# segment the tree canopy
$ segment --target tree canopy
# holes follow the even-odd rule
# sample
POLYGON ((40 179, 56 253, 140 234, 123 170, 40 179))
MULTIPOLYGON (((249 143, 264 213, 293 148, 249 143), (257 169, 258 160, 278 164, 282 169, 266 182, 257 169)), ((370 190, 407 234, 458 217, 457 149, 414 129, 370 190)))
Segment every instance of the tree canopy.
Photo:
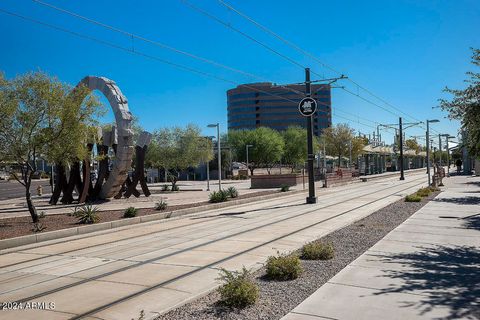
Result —
MULTIPOLYGON (((444 99, 440 99, 440 105, 443 109, 449 111, 449 118, 460 120, 462 124, 462 129, 466 132, 463 143, 472 155, 476 156, 480 156, 480 73, 478 72, 470 71, 465 74, 469 77, 464 81, 467 85, 465 89, 451 89, 447 87, 443 90, 453 96, 451 100, 444 99)), ((476 68, 480 67, 480 49, 476 49, 472 48, 472 63, 476 68)))
POLYGON ((337 124, 337 125, 324 129, 324 130, 320 140, 325 141, 325 145, 327 154, 333 155, 338 157, 338 165, 340 166, 342 157, 349 156, 350 150, 350 143, 351 145, 352 159, 355 159, 360 153, 361 155, 365 143, 363 138, 354 136, 354 129, 347 124, 337 124))
POLYGON ((156 168, 161 168, 170 171, 173 185, 175 185, 177 175, 179 171, 185 170, 191 167, 197 167, 200 163, 209 161, 213 158, 212 143, 209 138, 201 136, 200 127, 190 124, 185 128, 175 127, 167 128, 163 128, 154 132, 151 143, 147 149, 146 162, 149 166, 156 168))
POLYGON ((249 168, 252 175, 255 168, 262 167, 266 167, 269 171, 274 164, 279 162, 284 152, 285 144, 281 134, 277 131, 266 127, 260 127, 253 130, 233 130, 229 131, 228 138, 229 143, 235 153, 236 157, 239 161, 246 161, 246 145, 252 145, 249 149, 249 168))
POLYGON ((13 176, 26 188, 26 197, 30 213, 34 222, 39 220, 30 197, 30 187, 32 176, 37 170, 35 161, 40 158, 50 162, 65 164, 84 159, 88 156, 86 141, 92 127, 96 123, 95 119, 102 111, 100 102, 93 96, 89 95, 90 91, 84 87, 73 88, 41 72, 23 74, 11 80, 6 80, 2 74, 0 78, 0 161, 6 161, 16 163, 21 171, 21 178, 12 172, 13 176))

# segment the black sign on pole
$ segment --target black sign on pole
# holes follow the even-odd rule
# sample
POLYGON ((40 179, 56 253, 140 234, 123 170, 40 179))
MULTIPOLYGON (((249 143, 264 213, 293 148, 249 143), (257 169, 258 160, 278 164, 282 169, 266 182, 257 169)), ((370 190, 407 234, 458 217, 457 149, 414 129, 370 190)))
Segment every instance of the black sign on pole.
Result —
POLYGON ((316 111, 317 109, 317 104, 316 100, 310 97, 306 97, 300 101, 298 108, 300 113, 304 116, 308 117, 313 115, 316 111))
POLYGON ((316 111, 317 107, 317 103, 314 99, 310 97, 311 93, 310 71, 309 67, 305 69, 306 85, 306 98, 302 99, 299 104, 299 110, 302 115, 306 117, 307 121, 307 159, 308 175, 309 195, 306 199, 306 204, 313 204, 317 202, 317 199, 315 195, 314 168, 313 140, 313 125, 312 116, 316 111))

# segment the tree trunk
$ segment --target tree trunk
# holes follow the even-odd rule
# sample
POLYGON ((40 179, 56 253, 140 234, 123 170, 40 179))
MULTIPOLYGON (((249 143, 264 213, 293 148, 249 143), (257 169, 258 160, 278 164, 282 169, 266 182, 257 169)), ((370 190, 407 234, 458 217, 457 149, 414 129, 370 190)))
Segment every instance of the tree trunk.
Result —
POLYGON ((249 175, 253 176, 254 174, 254 169, 256 168, 251 167, 250 170, 250 171, 251 174, 249 175))
POLYGON ((341 154, 339 154, 338 157, 338 168, 342 167, 341 166, 341 154))
POLYGON ((30 190, 31 182, 31 176, 27 178, 25 178, 26 198, 27 204, 32 220, 33 223, 38 223, 39 219, 36 209, 31 198, 30 190))

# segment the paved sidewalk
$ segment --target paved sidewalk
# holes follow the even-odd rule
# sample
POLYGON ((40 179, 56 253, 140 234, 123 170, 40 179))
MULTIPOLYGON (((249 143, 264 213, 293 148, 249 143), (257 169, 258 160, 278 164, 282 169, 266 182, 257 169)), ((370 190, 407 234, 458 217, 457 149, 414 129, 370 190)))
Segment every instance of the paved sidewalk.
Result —
POLYGON ((283 318, 283 320, 314 319, 382 319, 480 319, 480 177, 455 176, 444 180, 446 186, 443 192, 339 273, 283 318))

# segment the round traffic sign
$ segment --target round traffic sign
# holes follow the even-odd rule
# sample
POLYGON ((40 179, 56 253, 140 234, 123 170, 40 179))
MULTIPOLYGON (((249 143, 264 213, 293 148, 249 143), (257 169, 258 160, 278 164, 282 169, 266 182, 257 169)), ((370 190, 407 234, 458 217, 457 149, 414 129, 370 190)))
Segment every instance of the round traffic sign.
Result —
POLYGON ((301 100, 298 107, 300 113, 304 116, 311 116, 315 113, 317 108, 317 104, 316 100, 310 97, 306 97, 301 100))

